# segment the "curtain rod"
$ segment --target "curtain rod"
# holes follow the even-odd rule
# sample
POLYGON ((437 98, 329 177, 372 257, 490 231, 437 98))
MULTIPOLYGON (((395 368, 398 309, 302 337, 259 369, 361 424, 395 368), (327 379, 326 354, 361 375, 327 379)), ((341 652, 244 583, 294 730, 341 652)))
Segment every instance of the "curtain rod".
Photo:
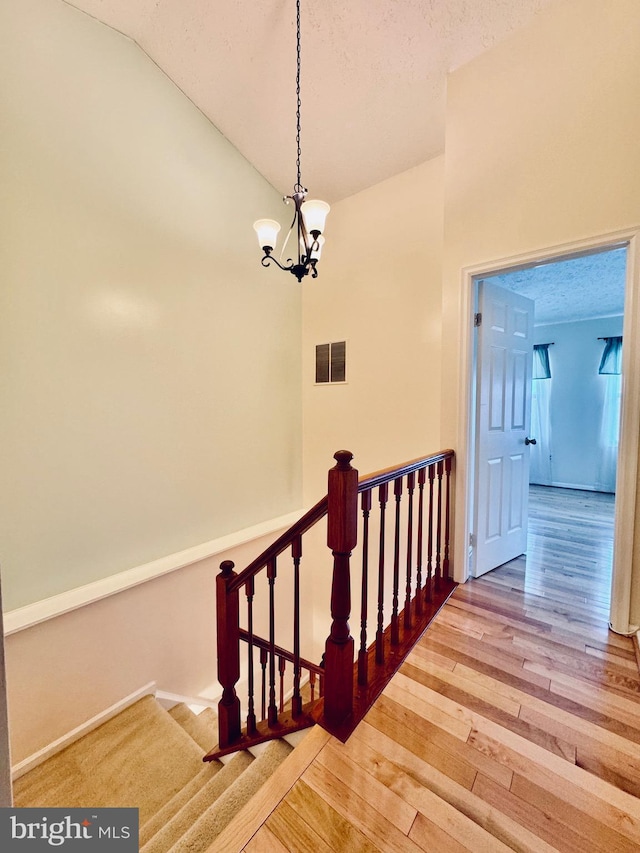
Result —
POLYGON ((618 336, 614 336, 598 337, 597 340, 609 340, 615 338, 621 338, 624 336, 620 335, 618 336))
POLYGON ((536 344, 533 346, 548 346, 555 345, 555 342, 548 342, 550 343, 536 344))

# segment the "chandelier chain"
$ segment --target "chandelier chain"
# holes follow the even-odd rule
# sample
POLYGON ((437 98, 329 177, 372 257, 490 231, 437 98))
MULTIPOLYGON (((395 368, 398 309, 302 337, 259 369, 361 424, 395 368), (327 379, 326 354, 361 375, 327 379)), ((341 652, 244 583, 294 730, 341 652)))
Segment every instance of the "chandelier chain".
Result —
POLYGON ((300 14, 300 0, 297 0, 296 4, 297 12, 296 24, 297 30, 297 60, 296 83, 297 107, 296 115, 297 123, 297 132, 296 136, 297 150, 297 158, 296 162, 297 168, 297 188, 301 188, 301 109, 300 81, 301 63, 301 37, 300 14))

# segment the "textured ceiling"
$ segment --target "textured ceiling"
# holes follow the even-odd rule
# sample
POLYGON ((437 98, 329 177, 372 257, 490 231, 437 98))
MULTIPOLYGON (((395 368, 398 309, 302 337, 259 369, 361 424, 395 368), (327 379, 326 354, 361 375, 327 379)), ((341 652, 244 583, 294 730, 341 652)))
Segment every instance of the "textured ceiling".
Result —
POLYGON ((490 277, 484 279, 535 300, 535 325, 575 321, 622 314, 624 310, 626 248, 619 248, 610 251, 582 256, 490 277))
MULTIPOLYGON (((334 202, 431 158, 444 150, 446 75, 525 25, 552 0, 302 0, 302 179, 312 195, 334 202)), ((132 38, 278 191, 290 193, 295 179, 295 0, 233 0, 63 0, 132 38)), ((536 323, 544 324, 623 313, 626 250, 619 249, 521 270, 490 279, 536 300, 536 323)))
MULTIPOLYGON (((302 177, 312 196, 334 202, 443 152, 446 74, 527 24, 549 0, 302 0, 302 177)), ((295 177, 295 0, 75 0, 66 1, 134 39, 248 160, 283 194, 291 191, 295 177)))

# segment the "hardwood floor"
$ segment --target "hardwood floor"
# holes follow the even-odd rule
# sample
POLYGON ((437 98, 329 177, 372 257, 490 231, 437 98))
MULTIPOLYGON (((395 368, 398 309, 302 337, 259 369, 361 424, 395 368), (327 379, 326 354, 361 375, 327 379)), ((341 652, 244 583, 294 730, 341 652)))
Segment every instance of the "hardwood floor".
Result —
POLYGON ((613 540, 614 506, 615 496, 611 494, 533 486, 530 489, 530 510, 527 555, 509 563, 492 576, 493 580, 508 583, 508 578, 516 579, 517 588, 525 592, 588 606, 589 610, 607 620, 609 611, 613 540))
POLYGON ((297 775, 281 781, 280 804, 263 808, 260 829, 234 830, 213 849, 259 851, 314 851, 488 851, 586 851, 640 851, 640 683, 631 640, 611 633, 607 626, 613 516, 613 496, 539 488, 532 494, 529 554, 458 588, 346 745, 314 729, 306 755, 299 752, 297 775))

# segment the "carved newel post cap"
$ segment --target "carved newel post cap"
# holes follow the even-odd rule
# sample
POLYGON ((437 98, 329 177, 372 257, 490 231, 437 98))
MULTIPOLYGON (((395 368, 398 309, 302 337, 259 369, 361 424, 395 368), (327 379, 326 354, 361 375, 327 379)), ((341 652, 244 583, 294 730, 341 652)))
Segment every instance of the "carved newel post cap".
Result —
POLYGON ((220 565, 221 574, 226 577, 230 576, 234 568, 234 563, 230 560, 224 560, 220 565))
POLYGON ((334 454, 334 458, 337 462, 337 466, 336 466, 338 470, 350 470, 351 468, 350 462, 353 458, 353 454, 347 450, 339 450, 334 454))

